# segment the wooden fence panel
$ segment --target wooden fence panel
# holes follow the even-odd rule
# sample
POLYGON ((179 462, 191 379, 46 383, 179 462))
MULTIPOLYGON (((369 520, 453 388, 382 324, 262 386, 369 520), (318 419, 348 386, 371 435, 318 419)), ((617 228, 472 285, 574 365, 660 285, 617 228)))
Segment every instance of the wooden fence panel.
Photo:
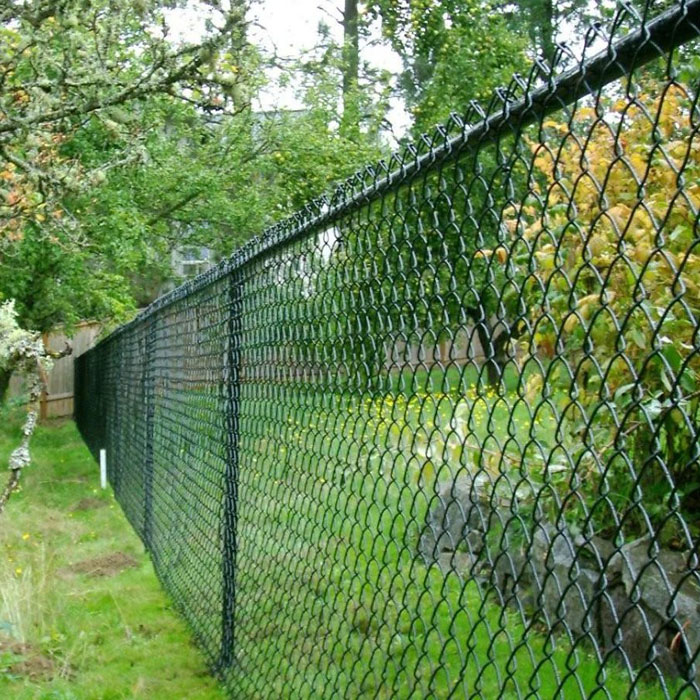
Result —
MULTIPOLYGON (((55 361, 48 380, 48 391, 42 396, 40 410, 41 419, 72 416, 74 408, 74 357, 79 355, 91 348, 95 343, 101 329, 100 323, 92 321, 87 321, 77 325, 73 337, 68 337, 63 331, 59 330, 44 334, 44 343, 47 348, 54 351, 60 351, 65 347, 66 341, 70 343, 73 349, 72 354, 55 361)), ((8 390, 8 398, 19 398, 27 394, 24 378, 17 374, 12 377, 8 390)))

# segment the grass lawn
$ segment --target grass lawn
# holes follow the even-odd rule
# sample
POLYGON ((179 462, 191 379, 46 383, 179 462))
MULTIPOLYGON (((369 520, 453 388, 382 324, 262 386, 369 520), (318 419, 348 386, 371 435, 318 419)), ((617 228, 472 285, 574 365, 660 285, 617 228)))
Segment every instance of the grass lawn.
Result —
MULTIPOLYGON (((107 700, 122 698, 211 700, 225 697, 209 673, 183 621, 173 610, 140 543, 109 491, 99 491, 98 468, 71 422, 54 422, 38 427, 32 447, 34 462, 23 474, 21 492, 14 494, 0 520, 0 698, 107 700)), ((18 443, 22 411, 3 411, 0 434, 0 463, 6 464, 9 453, 18 443)))
MULTIPOLYGON (((521 612, 497 605, 493 594, 461 574, 426 565, 417 547, 434 493, 459 472, 476 466, 496 474, 503 457, 533 464, 531 479, 542 470, 534 450, 551 451, 553 413, 535 412, 508 385, 502 393, 477 390, 470 376, 451 376, 441 383, 420 374, 408 395, 397 389, 382 394, 334 393, 312 385, 283 386, 252 382, 241 385, 234 660, 226 681, 235 700, 343 698, 586 698, 665 698, 663 688, 634 677, 609 657, 603 664, 585 640, 573 647, 563 635, 551 635, 521 612)), ((42 602, 39 607, 21 606, 10 631, 53 663, 54 681, 13 680, 9 665, 2 680, 19 697, 97 697, 194 698, 219 697, 181 623, 172 614, 137 541, 108 496, 95 492, 97 467, 78 441, 73 424, 42 428, 35 443, 36 462, 5 518, 12 529, 6 580, 42 602), (117 553, 133 557, 139 565, 108 576, 94 577, 95 558, 117 553)), ((211 649, 218 649, 220 591, 219 530, 215 520, 222 482, 223 445, 218 432, 222 414, 220 394, 172 389, 158 394, 154 433, 154 554, 183 611, 211 649)), ((140 479, 124 469, 119 478, 125 494, 138 495, 140 479)), ((136 441, 131 459, 124 467, 141 465, 136 441)), ((495 553, 508 547, 495 541, 495 553)))

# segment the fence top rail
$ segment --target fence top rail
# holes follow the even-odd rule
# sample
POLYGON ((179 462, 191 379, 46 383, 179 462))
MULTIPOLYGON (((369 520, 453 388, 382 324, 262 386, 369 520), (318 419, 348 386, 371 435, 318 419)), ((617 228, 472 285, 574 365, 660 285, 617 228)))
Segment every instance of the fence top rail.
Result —
POLYGON ((654 60, 667 56, 670 62, 672 50, 700 36, 700 0, 683 0, 648 21, 629 2, 621 0, 608 35, 598 23, 591 25, 585 37, 581 55, 577 58, 565 44, 559 44, 558 54, 551 66, 541 59, 535 60, 527 77, 514 75, 509 86, 495 91, 485 110, 473 100, 464 117, 453 113, 446 125, 437 127, 431 136, 423 135, 419 141, 406 146, 388 158, 358 171, 336 187, 334 191, 310 201, 305 207, 251 239, 217 265, 158 298, 129 322, 115 329, 100 344, 143 322, 159 310, 212 284, 254 260, 318 229, 386 192, 412 181, 428 168, 454 160, 472 146, 495 141, 509 132, 514 133, 556 111, 567 107, 654 60), (614 34, 626 15, 638 18, 639 28, 620 38, 614 34), (606 42, 605 48, 590 56, 585 53, 600 39, 606 42), (575 65, 567 70, 563 67, 573 61, 575 65))

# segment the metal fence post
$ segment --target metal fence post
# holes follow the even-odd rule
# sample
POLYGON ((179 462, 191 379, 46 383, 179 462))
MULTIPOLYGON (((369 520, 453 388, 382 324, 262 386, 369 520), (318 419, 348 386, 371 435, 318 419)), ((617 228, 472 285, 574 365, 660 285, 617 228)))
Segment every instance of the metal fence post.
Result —
POLYGON ((143 372, 144 392, 146 415, 146 446, 144 482, 144 529, 143 538, 147 549, 152 552, 152 511, 153 489, 153 453, 154 431, 155 401, 155 359, 156 337, 156 320, 155 315, 149 318, 146 331, 145 346, 145 359, 143 372))
POLYGON ((226 400, 226 415, 225 419, 226 439, 226 462, 224 476, 224 488, 222 530, 222 613, 221 646, 218 668, 220 672, 232 665, 234 657, 235 616, 235 565, 237 549, 236 535, 238 488, 239 444, 240 368, 241 320, 241 283, 239 270, 233 270, 229 277, 229 308, 226 341, 226 352, 223 379, 223 390, 226 400))
POLYGON ((122 348, 121 344, 117 344, 114 352, 115 360, 115 365, 113 371, 113 379, 114 383, 112 401, 114 434, 109 442, 109 447, 110 451, 109 458, 109 480, 113 488, 115 494, 119 492, 120 480, 120 469, 121 455, 123 442, 122 437, 122 429, 123 425, 122 412, 120 405, 120 389, 123 385, 122 372, 122 348))

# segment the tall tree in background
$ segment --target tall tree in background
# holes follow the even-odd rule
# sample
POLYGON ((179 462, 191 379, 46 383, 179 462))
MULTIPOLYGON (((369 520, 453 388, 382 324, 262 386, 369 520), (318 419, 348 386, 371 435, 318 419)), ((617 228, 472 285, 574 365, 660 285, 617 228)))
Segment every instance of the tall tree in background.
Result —
POLYGON ((556 43, 558 27, 562 18, 573 12, 573 7, 585 4, 579 0, 567 3, 556 3, 552 0, 522 0, 514 10, 513 15, 515 22, 522 22, 523 14, 526 19, 528 34, 532 47, 537 47, 538 53, 551 65, 555 59, 557 45, 556 43), (572 7, 566 9, 564 5, 572 7))
POLYGON ((0 13, 0 77, 2 84, 0 135, 0 297, 16 299, 20 322, 41 330, 87 317, 122 319, 133 312, 134 303, 148 302, 170 274, 170 252, 180 245, 204 245, 223 256, 268 225, 291 213, 369 160, 379 157, 378 134, 385 106, 370 88, 377 77, 367 75, 359 56, 360 19, 357 3, 348 3, 345 45, 327 41, 318 57, 304 64, 300 91, 306 108, 300 113, 256 113, 251 105, 266 79, 264 58, 250 43, 246 31, 247 0, 147 1, 114 5, 110 0, 84 0, 80 2, 16 1, 0 13), (174 42, 168 28, 168 11, 173 4, 208 16, 209 31, 197 45, 174 42))
POLYGON ((471 100, 488 100, 494 88, 508 84, 513 73, 526 65, 525 39, 509 26, 506 15, 500 11, 497 3, 485 0, 379 0, 369 5, 369 14, 382 21, 382 34, 402 59, 404 70, 400 80, 401 93, 414 117, 414 134, 432 130, 434 125, 445 121, 452 110, 463 114, 471 100))
POLYGON ((342 129, 356 134, 359 126, 359 116, 357 108, 357 93, 359 81, 360 52, 359 43, 359 16, 357 0, 344 0, 343 20, 342 21, 343 31, 342 76, 343 80, 342 84, 343 106, 342 129))

